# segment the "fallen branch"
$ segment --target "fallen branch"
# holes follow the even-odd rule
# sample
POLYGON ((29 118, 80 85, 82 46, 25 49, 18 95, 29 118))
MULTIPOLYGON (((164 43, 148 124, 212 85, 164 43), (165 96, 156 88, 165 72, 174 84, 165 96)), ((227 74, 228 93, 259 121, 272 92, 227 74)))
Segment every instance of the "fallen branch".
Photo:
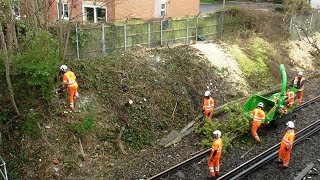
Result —
POLYGON ((255 148, 256 145, 253 146, 253 147, 249 149, 246 153, 245 153, 239 158, 244 158, 244 156, 250 152, 253 148, 255 148))
POLYGON ((116 141, 117 141, 118 146, 120 150, 122 153, 123 154, 127 154, 122 143, 121 138, 125 129, 124 125, 122 128, 121 126, 121 129, 116 141))
MULTIPOLYGON (((44 134, 41 132, 43 131, 40 131, 42 139, 43 139, 43 141, 51 147, 54 148, 54 146, 50 143, 48 141, 44 134)), ((39 128, 41 130, 41 127, 38 122, 37 125, 39 128)))
POLYGON ((172 113, 172 120, 174 120, 174 115, 177 107, 177 103, 176 101, 174 109, 172 113))
POLYGON ((85 155, 81 141, 80 137, 78 140, 79 140, 80 151, 82 156, 83 156, 84 159, 85 155))

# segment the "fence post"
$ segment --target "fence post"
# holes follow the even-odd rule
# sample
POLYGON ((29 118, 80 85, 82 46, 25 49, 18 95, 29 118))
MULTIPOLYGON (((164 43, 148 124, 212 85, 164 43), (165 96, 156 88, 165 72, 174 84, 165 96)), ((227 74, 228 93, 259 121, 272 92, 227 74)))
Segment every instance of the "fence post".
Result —
POLYGON ((102 53, 105 54, 105 27, 103 23, 102 26, 102 53))
POLYGON ((151 45, 151 34, 150 21, 148 21, 148 45, 149 49, 151 45))
POLYGON ((126 33, 127 34, 126 30, 127 26, 126 28, 127 22, 128 19, 127 18, 124 24, 124 47, 125 51, 127 47, 126 48, 127 41, 126 43, 127 39, 126 35, 127 37, 126 33))
POLYGON ((223 11, 220 19, 221 19, 221 25, 219 26, 222 26, 218 29, 220 29, 220 34, 219 34, 221 38, 223 36, 224 28, 224 15, 223 11))
POLYGON ((292 31, 292 29, 293 17, 290 17, 290 21, 289 28, 290 34, 292 31))
POLYGON ((188 42, 188 35, 189 31, 188 30, 188 26, 189 16, 187 16, 186 21, 186 44, 190 44, 188 42))
POLYGON ((161 17, 160 24, 160 44, 162 47, 163 41, 163 30, 162 32, 163 26, 163 21, 161 20, 163 20, 161 17))
POLYGON ((312 13, 309 24, 309 29, 310 31, 311 27, 313 19, 313 13, 312 13))
POLYGON ((196 43, 198 39, 198 19, 201 12, 200 11, 196 17, 196 30, 195 35, 196 35, 195 39, 196 43))
POLYGON ((77 57, 78 61, 80 58, 79 45, 78 29, 78 23, 76 23, 76 43, 77 57))

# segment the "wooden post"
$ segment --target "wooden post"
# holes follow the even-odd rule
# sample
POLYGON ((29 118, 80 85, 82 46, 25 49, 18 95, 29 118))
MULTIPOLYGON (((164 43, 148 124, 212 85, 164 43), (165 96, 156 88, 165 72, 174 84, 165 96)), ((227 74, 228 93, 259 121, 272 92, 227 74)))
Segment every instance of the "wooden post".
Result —
POLYGON ((103 23, 102 25, 102 38, 101 36, 102 40, 102 53, 105 54, 105 27, 103 23))

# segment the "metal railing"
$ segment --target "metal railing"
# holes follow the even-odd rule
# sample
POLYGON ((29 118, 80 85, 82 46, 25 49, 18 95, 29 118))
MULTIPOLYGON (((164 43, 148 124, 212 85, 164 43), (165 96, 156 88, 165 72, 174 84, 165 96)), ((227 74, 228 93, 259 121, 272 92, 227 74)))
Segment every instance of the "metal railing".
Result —
POLYGON ((0 172, 4 180, 8 180, 8 177, 6 168, 6 164, 2 157, 0 155, 0 172))

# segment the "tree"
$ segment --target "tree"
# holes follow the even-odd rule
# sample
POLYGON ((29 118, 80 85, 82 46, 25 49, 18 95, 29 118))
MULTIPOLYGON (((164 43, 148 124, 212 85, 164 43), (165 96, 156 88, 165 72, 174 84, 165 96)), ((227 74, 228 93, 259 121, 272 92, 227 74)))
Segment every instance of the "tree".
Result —
POLYGON ((6 0, 1 3, 0 18, 0 29, 1 47, 4 58, 4 62, 7 85, 9 91, 10 99, 13 108, 17 116, 20 116, 20 113, 17 107, 14 96, 13 88, 11 83, 10 74, 10 51, 12 51, 13 43, 15 38, 13 38, 14 34, 16 34, 12 32, 15 31, 15 24, 13 20, 11 8, 11 2, 8 0, 6 0), (6 36, 3 31, 3 30, 3 26, 7 27, 6 36))

